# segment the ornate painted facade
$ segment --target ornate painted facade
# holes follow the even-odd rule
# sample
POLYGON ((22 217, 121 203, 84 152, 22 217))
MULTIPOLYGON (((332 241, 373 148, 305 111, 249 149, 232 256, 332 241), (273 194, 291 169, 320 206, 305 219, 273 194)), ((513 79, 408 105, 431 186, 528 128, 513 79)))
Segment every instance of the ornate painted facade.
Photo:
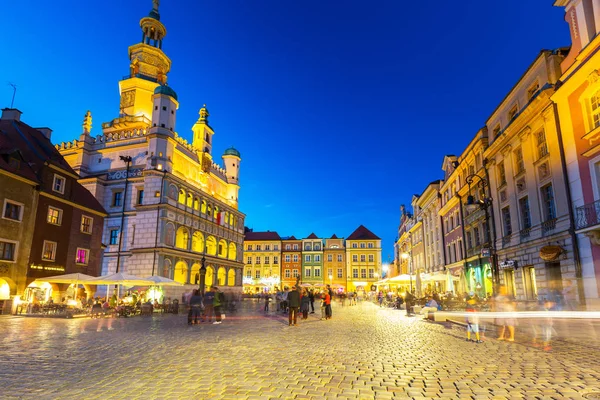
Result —
POLYGON ((169 290, 174 294, 197 286, 202 259, 206 260, 206 286, 217 285, 241 292, 242 286, 244 215, 238 209, 240 154, 235 148, 228 148, 222 156, 224 168, 214 162, 212 151, 214 131, 209 122, 209 112, 205 105, 200 109, 198 121, 191 127, 192 139, 190 143, 176 131, 176 116, 179 105, 176 92, 165 83, 172 63, 161 48, 167 30, 160 20, 157 1, 149 15, 141 19, 142 41, 129 47, 130 73, 119 82, 120 100, 118 117, 102 124, 102 134, 92 135, 92 113, 85 114, 82 132, 78 139, 55 146, 67 161, 82 177, 80 181, 104 206, 109 213, 105 221, 103 274, 121 271, 140 276, 161 275, 186 284, 183 288, 169 290))

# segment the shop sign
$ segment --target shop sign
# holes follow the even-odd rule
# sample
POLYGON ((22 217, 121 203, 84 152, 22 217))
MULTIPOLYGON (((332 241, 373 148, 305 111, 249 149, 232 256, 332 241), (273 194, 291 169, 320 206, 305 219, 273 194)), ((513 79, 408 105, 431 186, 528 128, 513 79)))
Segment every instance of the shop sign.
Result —
MULTIPOLYGON (((120 171, 116 171, 108 172, 107 176, 107 180, 114 180, 125 179, 127 175, 127 171, 125 170, 118 170, 120 171)), ((138 168, 136 169, 131 169, 130 168, 128 177, 131 178, 137 177, 141 177, 143 174, 143 168, 138 168)))
POLYGON ((517 261, 511 260, 506 260, 499 263, 499 267, 504 269, 507 268, 516 268, 517 266, 517 261))
POLYGON ((64 266, 52 265, 39 265, 31 264, 30 267, 31 270, 55 271, 60 272, 65 272, 65 268, 64 266))
POLYGON ((491 253, 491 252, 490 248, 482 248, 481 251, 481 257, 490 257, 491 253))

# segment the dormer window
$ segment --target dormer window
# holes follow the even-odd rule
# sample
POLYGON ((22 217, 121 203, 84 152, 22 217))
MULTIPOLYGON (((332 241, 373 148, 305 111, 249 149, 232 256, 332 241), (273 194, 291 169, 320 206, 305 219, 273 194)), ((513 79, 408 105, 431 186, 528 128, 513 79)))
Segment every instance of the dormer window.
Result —
POLYGON ((54 177, 53 183, 52 190, 59 193, 64 194, 65 189, 66 179, 63 177, 55 174, 54 177))
POLYGON ((514 105, 510 110, 508 114, 508 118, 510 122, 511 121, 517 116, 518 109, 517 105, 514 105))

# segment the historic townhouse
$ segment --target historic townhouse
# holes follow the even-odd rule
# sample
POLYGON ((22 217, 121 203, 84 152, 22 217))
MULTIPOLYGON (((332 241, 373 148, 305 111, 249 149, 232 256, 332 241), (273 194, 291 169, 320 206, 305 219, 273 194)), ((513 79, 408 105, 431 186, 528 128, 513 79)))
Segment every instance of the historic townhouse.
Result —
POLYGON ((312 284, 323 283, 323 240, 319 238, 312 232, 308 237, 302 240, 302 282, 312 284))
MULTIPOLYGON (((0 310, 10 313, 13 299, 29 303, 35 299, 43 303, 51 298, 58 300, 69 295, 75 297, 74 287, 68 292, 68 285, 38 284, 34 279, 62 274, 79 272, 95 276, 99 275, 102 255, 102 234, 103 222, 106 212, 96 199, 77 181, 79 177, 61 156, 51 143, 51 130, 47 128, 33 128, 20 121, 21 111, 14 109, 3 109, 0 121, 0 196, 2 203, 2 216, 0 224, 0 310)), ((93 288, 87 287, 87 294, 91 297, 93 288)))
POLYGON ((409 239, 409 232, 414 223, 414 221, 411 213, 407 211, 405 205, 400 205, 400 223, 398 229, 398 234, 397 239, 394 245, 395 249, 395 256, 397 269, 390 277, 412 273, 412 263, 410 258, 412 247, 412 243, 409 239))
POLYGON ((456 177, 457 196, 460 200, 461 205, 460 214, 463 220, 462 231, 464 239, 461 250, 465 259, 464 263, 466 283, 465 290, 477 293, 481 296, 487 296, 494 293, 494 274, 496 270, 492 239, 493 235, 492 205, 490 201, 489 180, 485 169, 486 161, 484 157, 484 151, 488 144, 487 129, 482 127, 477 133, 457 160, 456 177))
MULTIPOLYGON (((557 286, 575 281, 580 302, 585 303, 588 308, 597 310, 600 305, 600 179, 600 146, 597 141, 600 135, 600 45, 600 4, 597 0, 556 0, 554 5, 565 8, 565 19, 569 25, 571 36, 571 48, 561 64, 562 74, 551 97, 560 122, 558 133, 558 142, 564 146, 565 165, 563 167, 568 176, 570 190, 567 194, 568 207, 576 209, 572 219, 576 235, 573 239, 576 244, 574 253, 567 253, 570 260, 559 260, 561 268, 554 267, 554 275, 549 271, 549 278, 555 281, 557 286)), ((555 173, 554 166, 551 173, 555 173)))
POLYGON ((417 204, 419 197, 418 195, 413 195, 411 204, 413 211, 413 223, 408 232, 411 250, 410 255, 413 274, 416 274, 416 292, 419 297, 421 294, 421 288, 431 287, 431 282, 422 282, 422 277, 426 270, 423 237, 422 211, 417 204))
POLYGON ((206 267, 206 286, 217 285, 241 292, 242 286, 244 215, 238 209, 240 154, 235 148, 228 148, 222 156, 224 168, 214 162, 212 151, 214 131, 209 122, 209 112, 205 106, 200 108, 198 121, 191 127, 192 141, 188 142, 176 131, 176 116, 179 104, 176 92, 166 83, 171 61, 161 49, 166 32, 155 3, 149 15, 141 19, 142 41, 129 47, 129 74, 119 82, 120 101, 118 117, 102 124, 100 134, 92 136, 92 119, 90 111, 85 115, 82 133, 79 138, 56 146, 67 161, 82 177, 80 181, 104 206, 109 214, 105 221, 103 242, 107 245, 102 266, 102 273, 125 272, 140 276, 161 275, 185 284, 179 288, 166 288, 172 297, 196 287, 201 267, 206 267))
POLYGON ((329 284, 338 289, 346 289, 347 280, 346 265, 346 251, 343 237, 339 238, 334 234, 331 238, 325 239, 324 258, 324 281, 329 284))
POLYGON ((374 288, 373 284, 377 281, 381 273, 381 239, 361 224, 346 240, 346 252, 347 268, 346 272, 348 277, 347 288, 348 291, 369 291, 374 288))
POLYGON ((557 121, 550 98, 560 74, 560 64, 564 57, 563 52, 544 50, 538 56, 525 73, 486 122, 490 144, 485 152, 494 202, 494 213, 496 224, 496 243, 500 283, 504 284, 519 300, 534 300, 554 289, 561 291, 567 280, 576 285, 576 271, 572 237, 569 232, 570 220, 566 181, 562 166, 562 160, 557 131, 557 121))
POLYGON ((459 162, 457 157, 453 155, 446 155, 444 159, 442 166, 444 173, 444 179, 440 189, 440 209, 439 213, 441 220, 441 226, 443 238, 445 261, 446 267, 452 275, 457 276, 464 275, 464 255, 462 219, 462 211, 461 202, 463 201, 459 196, 457 192, 460 187, 461 182, 458 169, 459 162))
POLYGON ((246 264, 244 268, 244 292, 249 293, 259 292, 262 289, 269 291, 274 291, 275 287, 279 287, 281 283, 281 275, 280 261, 282 240, 277 232, 254 232, 250 231, 245 234, 244 243, 244 258, 246 264))
POLYGON ((281 287, 283 288, 287 287, 290 288, 297 282, 297 278, 302 276, 302 240, 297 239, 293 236, 282 239, 282 246, 281 263, 282 267, 281 280, 281 287))
POLYGON ((444 266, 442 253, 444 250, 442 242, 440 220, 439 216, 440 204, 438 193, 441 183, 439 179, 429 184, 419 197, 415 205, 419 208, 423 227, 424 253, 424 269, 426 273, 438 274, 444 272, 444 266))

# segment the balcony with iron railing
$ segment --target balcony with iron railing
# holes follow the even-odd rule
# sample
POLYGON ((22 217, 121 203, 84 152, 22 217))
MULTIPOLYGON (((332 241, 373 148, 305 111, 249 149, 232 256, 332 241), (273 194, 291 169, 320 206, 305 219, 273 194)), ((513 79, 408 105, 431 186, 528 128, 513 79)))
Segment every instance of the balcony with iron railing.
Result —
POLYGON ((580 207, 577 207, 576 211, 575 222, 577 230, 593 227, 598 225, 598 228, 600 228, 600 200, 594 201, 596 202, 586 204, 580 207))
POLYGON ((546 221, 542 223, 541 227, 542 229, 542 236, 546 236, 552 234, 556 226, 557 219, 553 218, 546 221))
POLYGON ((531 227, 527 227, 529 228, 525 228, 520 231, 520 237, 521 241, 525 241, 529 239, 531 234, 531 227))
POLYGON ((512 235, 513 234, 509 234, 502 237, 502 244, 503 248, 505 247, 509 247, 511 243, 512 235))

